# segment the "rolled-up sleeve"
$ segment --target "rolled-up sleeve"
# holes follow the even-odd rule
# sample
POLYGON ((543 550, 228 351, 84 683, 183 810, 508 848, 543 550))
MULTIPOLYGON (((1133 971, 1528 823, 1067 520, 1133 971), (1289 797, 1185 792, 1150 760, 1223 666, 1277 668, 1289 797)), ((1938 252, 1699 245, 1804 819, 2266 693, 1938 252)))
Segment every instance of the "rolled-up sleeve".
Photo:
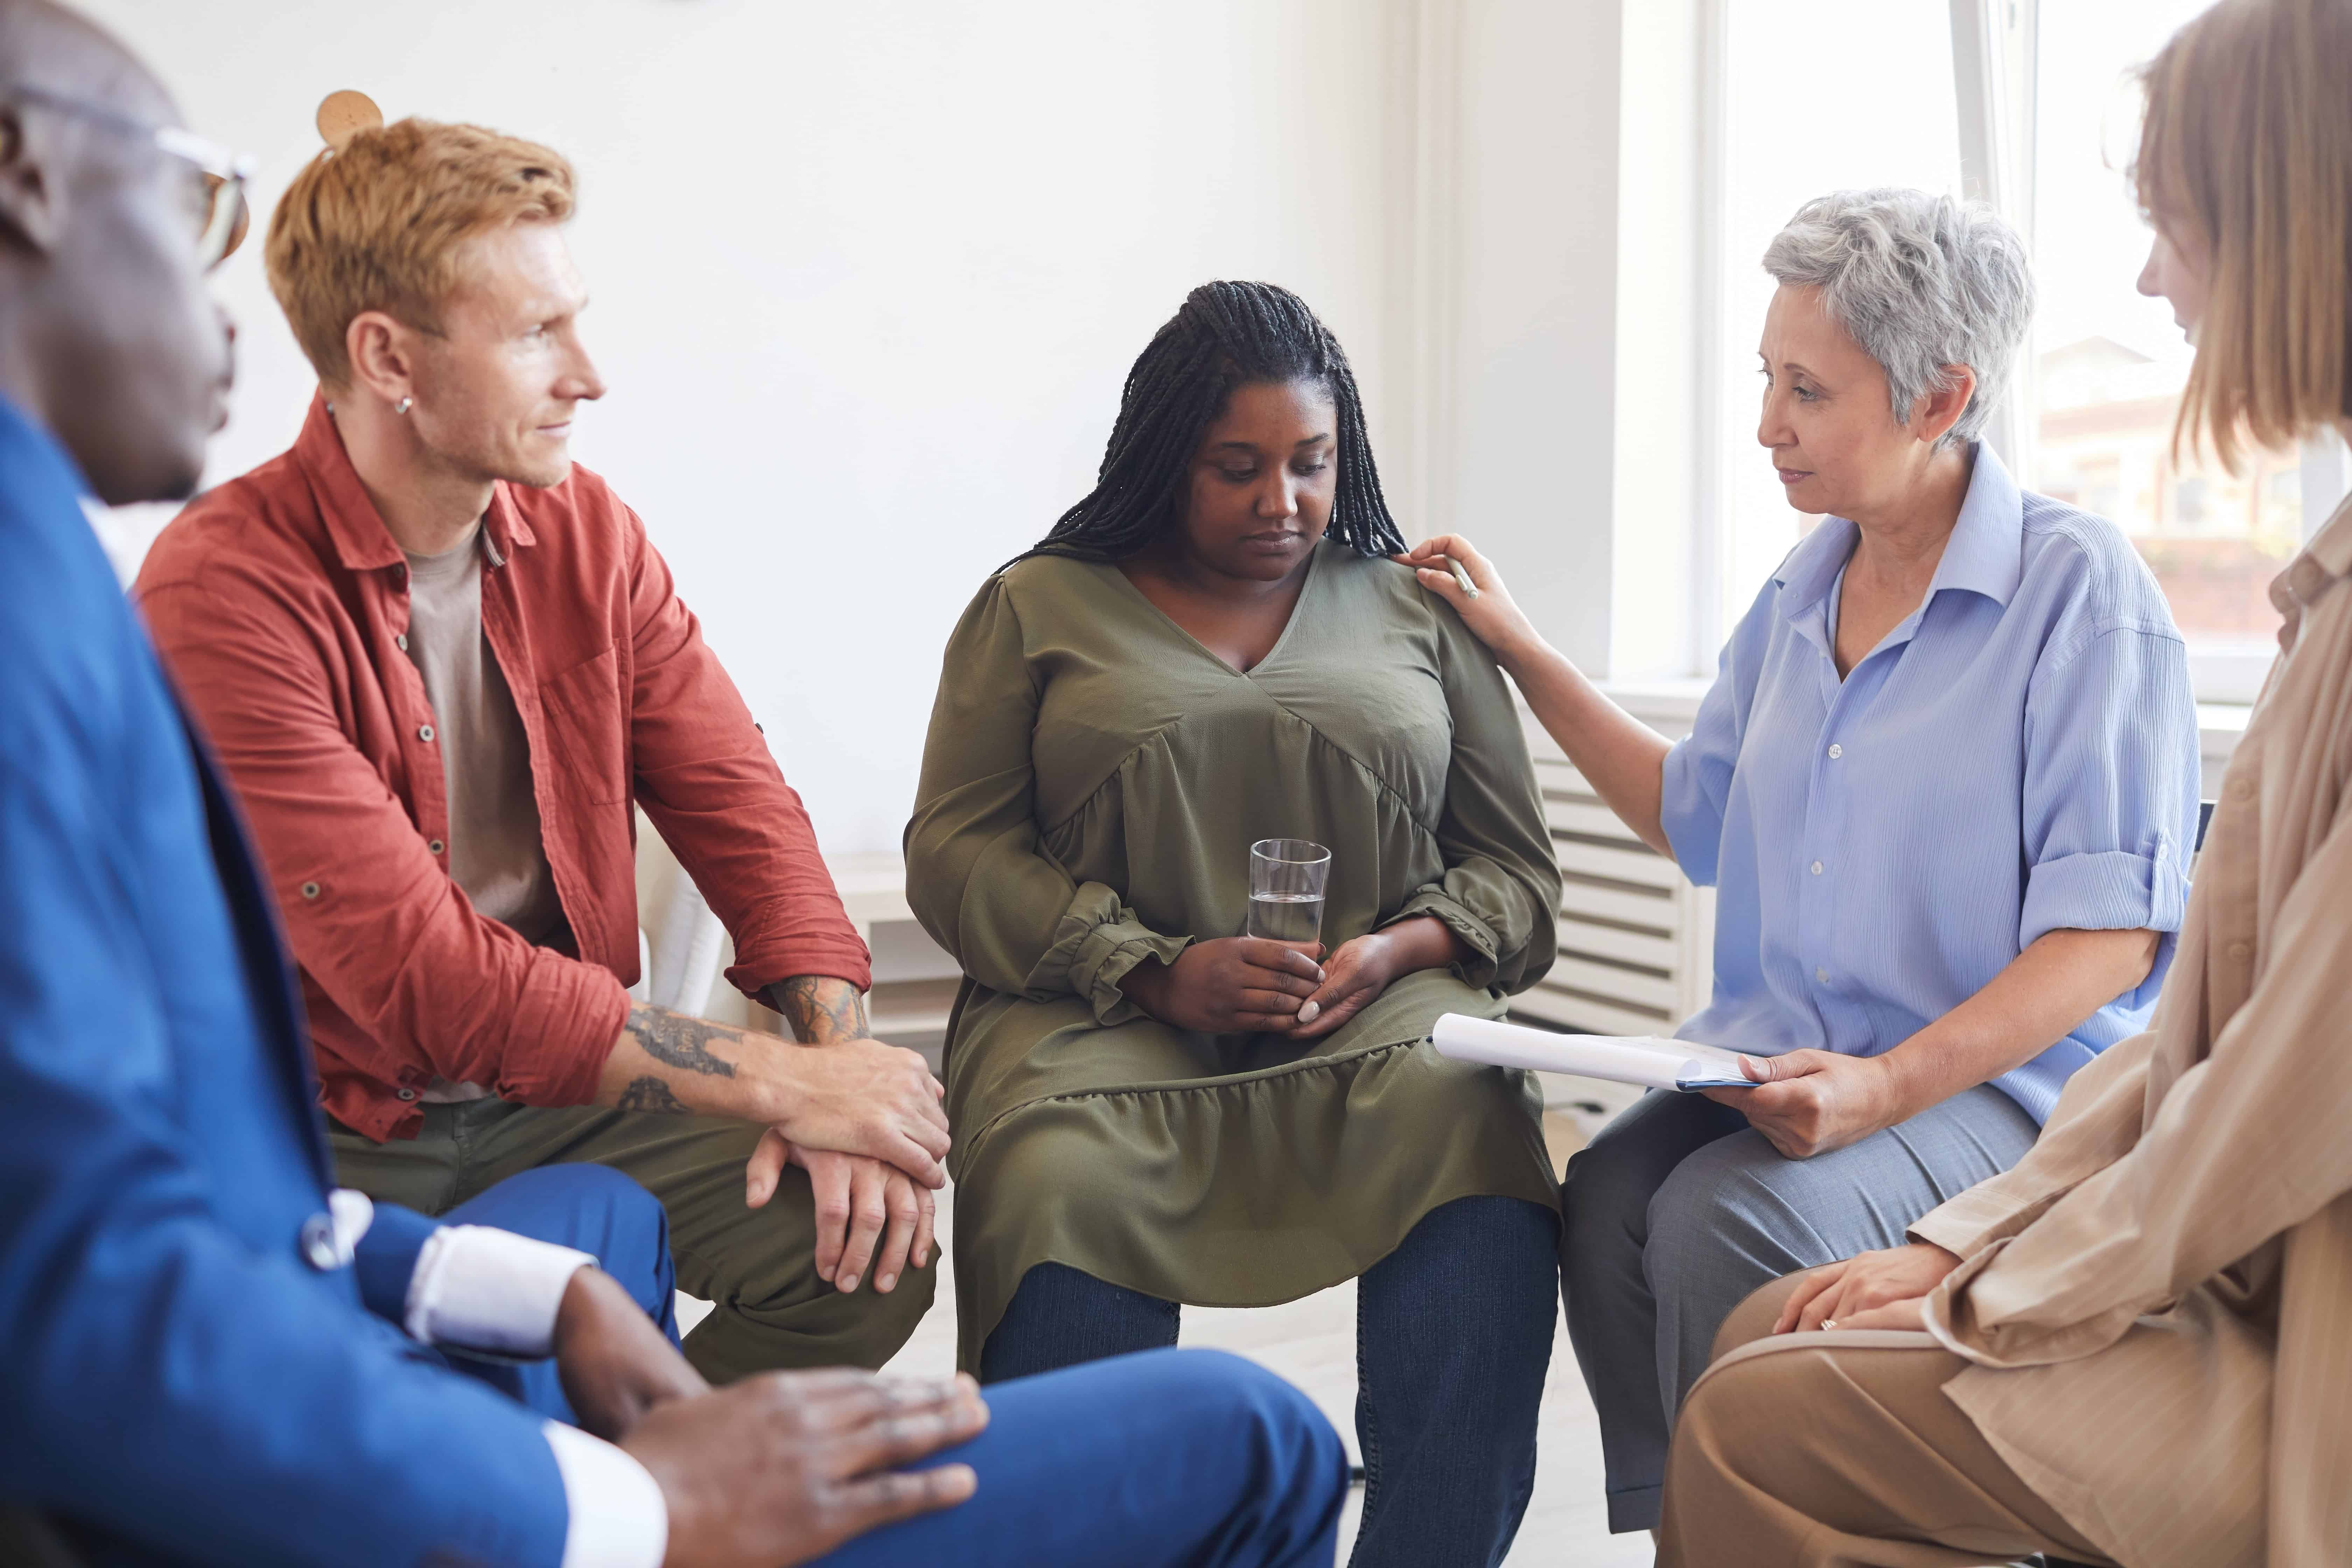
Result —
POLYGON ((2159 986, 2185 912, 2198 804, 2197 728, 2184 648, 2177 636, 2120 626, 2094 634, 2075 651, 2055 655, 2035 675, 2027 699, 2021 838, 2027 868, 2019 936, 2021 948, 2054 930, 2149 930, 2164 934, 2156 963, 2130 1005, 2152 998, 2159 986))

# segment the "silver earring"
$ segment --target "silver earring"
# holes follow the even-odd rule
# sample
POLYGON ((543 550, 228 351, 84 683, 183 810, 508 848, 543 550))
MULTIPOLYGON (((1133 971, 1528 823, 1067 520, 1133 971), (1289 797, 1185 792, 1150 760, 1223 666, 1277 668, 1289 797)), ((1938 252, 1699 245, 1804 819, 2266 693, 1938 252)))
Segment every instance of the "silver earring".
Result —
POLYGON ((404 396, 394 405, 394 412, 397 415, 404 416, 408 413, 413 404, 413 398, 409 396, 404 396))

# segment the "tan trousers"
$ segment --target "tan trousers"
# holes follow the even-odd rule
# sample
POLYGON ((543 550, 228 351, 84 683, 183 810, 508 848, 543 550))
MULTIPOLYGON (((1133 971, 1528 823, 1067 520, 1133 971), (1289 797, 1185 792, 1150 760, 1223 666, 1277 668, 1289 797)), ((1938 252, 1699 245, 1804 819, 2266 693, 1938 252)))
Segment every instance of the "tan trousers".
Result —
POLYGON ((1666 1472, 1659 1568, 1949 1568, 2009 1563, 2039 1552, 2096 1565, 2111 1562, 2024 1484, 1942 1390, 1967 1364, 1922 1333, 1768 1335, 1781 1305, 1802 1274, 1765 1286, 1733 1313, 1717 1340, 1716 1363, 1695 1387, 1678 1418, 1666 1472))
POLYGON ((556 1163, 584 1162, 613 1166, 635 1179, 663 1203, 678 1288, 716 1306, 683 1342, 687 1358, 713 1384, 764 1370, 848 1364, 877 1369, 904 1344, 932 1301, 938 1267, 907 1269, 889 1295, 877 1294, 868 1279, 845 1296, 815 1274, 814 1200, 805 1173, 788 1167, 772 1199, 757 1211, 745 1205, 743 1170, 762 1130, 744 1121, 590 1108, 541 1109, 488 1099, 426 1106, 419 1137, 380 1144, 338 1125, 330 1131, 341 1184, 435 1215, 520 1171, 556 1163))

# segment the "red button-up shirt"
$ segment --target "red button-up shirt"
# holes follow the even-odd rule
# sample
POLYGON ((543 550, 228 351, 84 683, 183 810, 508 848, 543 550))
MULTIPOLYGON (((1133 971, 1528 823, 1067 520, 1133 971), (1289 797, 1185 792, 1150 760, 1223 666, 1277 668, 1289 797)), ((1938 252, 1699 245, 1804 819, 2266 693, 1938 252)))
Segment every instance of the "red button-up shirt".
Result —
POLYGON ((157 540, 133 587, 157 645, 243 798, 299 960, 327 1110, 373 1139, 414 1136, 421 1121, 415 1093, 437 1076, 490 1086, 505 1099, 551 1107, 588 1102, 624 1022, 638 963, 633 802, 640 803, 733 937, 737 959, 727 978, 749 994, 792 974, 823 974, 868 984, 868 959, 821 860, 807 816, 633 511, 584 468, 551 489, 497 484, 484 523, 499 558, 482 576, 482 625, 525 725, 547 858, 579 957, 536 946, 476 910, 448 874, 446 785, 423 679, 402 649, 409 616, 406 561, 361 483, 322 402, 315 401, 293 450, 196 500, 157 540))

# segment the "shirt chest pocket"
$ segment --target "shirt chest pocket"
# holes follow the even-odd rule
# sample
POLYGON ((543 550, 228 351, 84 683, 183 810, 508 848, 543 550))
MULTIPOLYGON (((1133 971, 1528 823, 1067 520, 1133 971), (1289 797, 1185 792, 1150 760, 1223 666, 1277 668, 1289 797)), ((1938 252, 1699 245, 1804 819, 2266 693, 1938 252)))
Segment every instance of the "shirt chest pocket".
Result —
POLYGON ((535 768, 552 791, 573 804, 614 805, 627 800, 632 772, 627 705, 621 691, 617 648, 611 647, 541 682, 541 725, 536 740, 544 754, 534 756, 535 768))

